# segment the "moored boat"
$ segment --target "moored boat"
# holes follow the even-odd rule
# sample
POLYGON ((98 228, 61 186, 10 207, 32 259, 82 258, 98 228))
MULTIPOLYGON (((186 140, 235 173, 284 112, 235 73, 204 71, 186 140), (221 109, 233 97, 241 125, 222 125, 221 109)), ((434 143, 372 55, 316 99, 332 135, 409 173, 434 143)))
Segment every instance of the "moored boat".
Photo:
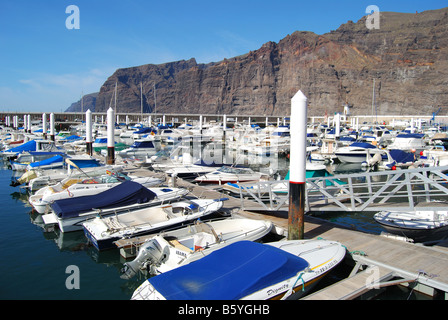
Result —
POLYGON ((225 219, 204 222, 198 221, 193 225, 179 229, 163 232, 150 238, 143 239, 140 237, 116 242, 117 247, 121 247, 121 250, 129 250, 129 247, 139 246, 137 257, 132 261, 125 263, 122 278, 126 279, 130 279, 140 270, 149 270, 149 273, 155 275, 169 271, 197 260, 223 247, 242 240, 255 241, 260 239, 270 232, 273 227, 273 223, 266 220, 259 220, 240 218, 229 218, 225 219))
POLYGON ((148 279, 134 291, 131 300, 238 300, 297 299, 305 294, 321 279, 343 260, 346 250, 340 243, 326 240, 291 240, 264 244, 247 241, 239 241, 214 252, 203 258, 189 264, 148 279))
POLYGON ((374 215, 374 220, 382 226, 389 232, 393 234, 403 236, 412 239, 416 242, 422 242, 440 239, 448 236, 448 211, 444 210, 426 210, 422 209, 408 212, 390 211, 383 211, 379 212, 374 215))
POLYGON ((108 171, 107 174, 99 177, 83 178, 85 179, 76 178, 66 179, 56 184, 42 188, 29 197, 29 202, 38 213, 43 214, 50 203, 57 200, 77 197, 97 194, 114 187, 125 181, 131 180, 140 184, 147 188, 155 186, 162 183, 161 179, 149 177, 138 177, 132 178, 122 174, 108 171))
POLYGON ((83 227, 85 235, 98 251, 114 248, 116 248, 113 242, 122 238, 132 237, 146 234, 159 232, 164 229, 176 227, 190 223, 197 219, 205 218, 218 211, 223 206, 223 199, 202 199, 198 200, 184 200, 167 204, 145 208, 132 210, 107 217, 97 217, 83 223, 83 227))
POLYGON ((220 184, 230 182, 232 183, 250 181, 258 181, 263 177, 263 173, 256 172, 249 168, 223 166, 216 170, 206 174, 200 176, 194 179, 196 182, 211 183, 218 183, 220 184))
POLYGON ((380 156, 385 155, 384 151, 369 143, 361 142, 356 142, 346 147, 341 147, 334 153, 341 162, 356 163, 368 162, 369 157, 373 157, 378 154, 380 156))
POLYGON ((50 204, 52 212, 42 216, 45 225, 53 225, 57 224, 62 232, 66 232, 82 230, 82 224, 87 220, 94 218, 99 214, 104 217, 128 210, 146 206, 154 206, 171 202, 185 195, 189 192, 187 189, 179 188, 153 188, 149 189, 136 182, 130 181, 126 181, 114 187, 95 195, 86 196, 57 200, 50 204))

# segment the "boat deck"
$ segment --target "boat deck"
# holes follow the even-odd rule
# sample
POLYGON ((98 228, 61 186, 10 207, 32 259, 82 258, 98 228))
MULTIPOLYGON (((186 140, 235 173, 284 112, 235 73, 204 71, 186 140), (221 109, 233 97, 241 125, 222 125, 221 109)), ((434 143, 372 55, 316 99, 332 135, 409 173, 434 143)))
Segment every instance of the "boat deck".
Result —
MULTIPOLYGON (((448 242, 429 247, 402 241, 378 235, 369 234, 354 230, 314 217, 306 216, 304 233, 305 239, 321 238, 341 242, 356 262, 376 271, 371 274, 366 270, 355 273, 350 277, 318 292, 304 299, 353 299, 369 290, 371 283, 367 282, 374 278, 379 283, 386 279, 395 278, 402 282, 412 282, 417 279, 419 283, 448 293, 448 242)), ((224 209, 234 214, 253 219, 264 219, 272 221, 276 227, 277 233, 286 233, 288 226, 288 212, 284 211, 256 213, 240 209, 241 200, 232 197, 226 196, 229 200, 224 202, 224 209)), ((203 186, 193 184, 177 178, 177 186, 188 188, 197 197, 222 198, 223 194, 203 186)), ((147 170, 140 170, 144 172, 151 172, 147 170)))

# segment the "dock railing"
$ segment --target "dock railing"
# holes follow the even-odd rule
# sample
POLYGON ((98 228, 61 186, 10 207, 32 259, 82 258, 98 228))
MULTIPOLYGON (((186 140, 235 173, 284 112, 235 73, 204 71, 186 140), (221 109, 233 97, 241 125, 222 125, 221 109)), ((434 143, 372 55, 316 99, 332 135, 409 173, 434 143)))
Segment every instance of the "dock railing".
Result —
MULTIPOLYGON (((448 210, 448 166, 443 167, 430 167, 384 171, 344 174, 322 177, 307 178, 307 188, 306 211, 379 211, 386 210, 407 211, 414 210, 417 204, 424 206, 426 210, 448 210)), ((273 211, 288 210, 288 181, 267 181, 249 185, 240 183, 239 193, 242 209, 247 210, 273 211), (250 199, 249 204, 245 203, 244 199, 250 199)))

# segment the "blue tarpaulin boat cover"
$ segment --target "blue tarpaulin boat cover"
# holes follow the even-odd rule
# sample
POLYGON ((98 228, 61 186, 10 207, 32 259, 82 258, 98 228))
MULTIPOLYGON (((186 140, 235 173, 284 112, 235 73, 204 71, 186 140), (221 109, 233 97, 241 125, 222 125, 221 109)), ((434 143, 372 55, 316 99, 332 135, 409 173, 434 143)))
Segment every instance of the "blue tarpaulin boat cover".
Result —
POLYGON ((134 149, 145 148, 155 148, 153 142, 151 141, 135 141, 131 147, 129 148, 136 148, 134 149))
POLYGON ((389 151, 390 156, 391 156, 394 161, 393 163, 385 165, 391 168, 397 164, 402 164, 411 163, 415 161, 415 157, 414 153, 405 152, 405 151, 397 149, 394 149, 389 151))
POLYGON ((264 288, 295 276, 309 266, 308 262, 302 258, 296 256, 278 248, 269 245, 248 241, 239 241, 214 252, 209 255, 189 264, 148 279, 152 286, 168 300, 230 300, 239 299, 264 288))
POLYGON ((94 209, 105 209, 141 203, 145 203, 155 198, 156 194, 140 184, 132 181, 124 181, 117 186, 95 195, 86 196, 57 200, 52 203, 51 207, 54 213, 60 218, 66 218, 75 217, 82 213, 90 211, 94 209))
POLYGON ((63 165, 64 157, 60 155, 56 155, 56 156, 47 159, 41 160, 43 161, 34 162, 29 164, 29 167, 34 168, 40 167, 45 165, 49 165, 57 163, 61 163, 61 165, 63 165))
POLYGON ((150 133, 153 131, 152 128, 148 127, 143 127, 145 128, 142 128, 134 132, 135 134, 139 134, 150 133))
POLYGON ((395 137, 398 138, 411 138, 422 139, 424 136, 424 134, 414 133, 406 133, 404 134, 399 134, 395 137))
POLYGON ((83 138, 77 135, 72 135, 61 139, 61 141, 75 141, 80 140, 83 138))
MULTIPOLYGON (((69 158, 69 160, 75 164, 78 168, 83 168, 100 167, 101 165, 101 163, 99 161, 99 160, 93 158, 91 159, 83 159, 69 158)), ((71 165, 68 166, 73 169, 74 167, 71 165)))
POLYGON ((355 142, 351 144, 350 147, 359 147, 367 149, 377 149, 377 147, 371 144, 363 142, 355 142))
POLYGON ((20 153, 26 151, 35 151, 36 149, 36 142, 35 140, 31 140, 19 146, 7 150, 4 152, 15 152, 20 153))

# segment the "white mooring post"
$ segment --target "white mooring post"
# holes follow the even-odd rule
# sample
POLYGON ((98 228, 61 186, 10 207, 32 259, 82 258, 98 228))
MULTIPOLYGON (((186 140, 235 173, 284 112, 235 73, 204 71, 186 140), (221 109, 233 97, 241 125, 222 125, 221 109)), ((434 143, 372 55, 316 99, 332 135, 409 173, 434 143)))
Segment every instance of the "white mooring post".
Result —
POLYGON ((300 89, 291 100, 290 134, 291 138, 290 161, 289 199, 288 230, 288 239, 293 240, 304 239, 304 217, 306 193, 306 146, 307 112, 307 99, 300 89))
POLYGON ((55 118, 54 113, 51 113, 50 116, 50 140, 55 141, 55 118))
POLYGON ((89 108, 86 112, 86 153, 90 155, 91 157, 93 154, 92 133, 92 114, 89 108))
POLYGON ((116 164, 115 163, 115 143, 114 138, 115 122, 114 111, 111 107, 107 112, 107 164, 112 165, 116 164))

